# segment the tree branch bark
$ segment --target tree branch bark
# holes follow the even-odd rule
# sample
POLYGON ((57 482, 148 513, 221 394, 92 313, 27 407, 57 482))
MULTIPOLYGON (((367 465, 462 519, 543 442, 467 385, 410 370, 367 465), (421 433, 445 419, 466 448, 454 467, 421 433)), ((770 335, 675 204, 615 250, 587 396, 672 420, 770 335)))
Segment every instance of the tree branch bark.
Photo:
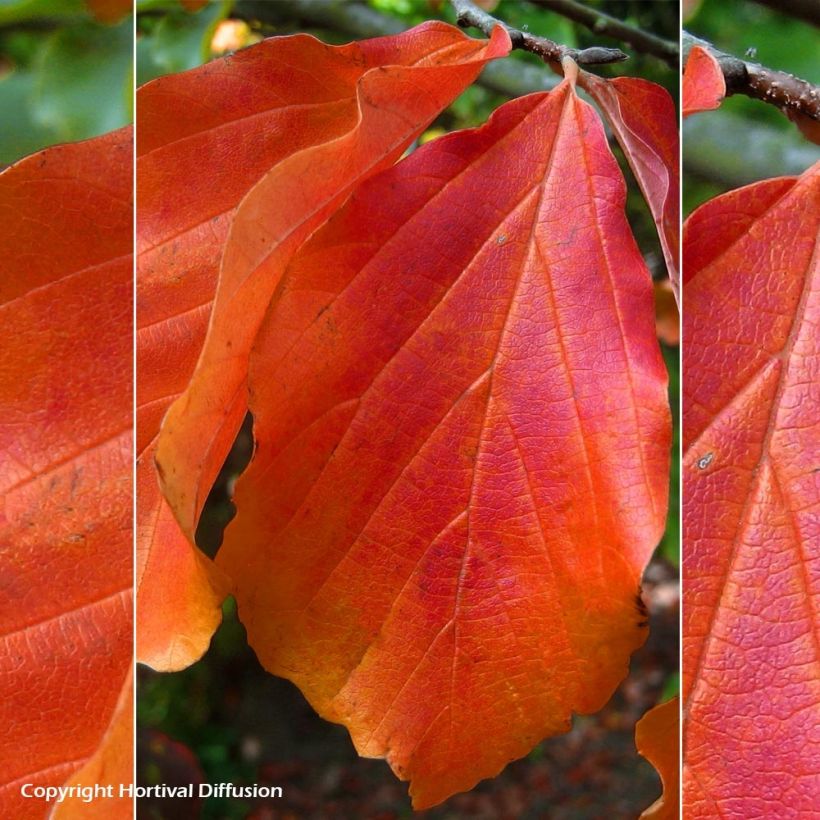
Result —
POLYGON ((679 65, 679 51, 677 43, 669 41, 623 22, 600 11, 589 8, 573 0, 530 0, 535 4, 552 11, 566 18, 583 25, 595 33, 612 37, 630 45, 638 51, 658 57, 677 72, 679 65))
POLYGON ((685 58, 693 46, 698 45, 712 53, 718 61, 724 76, 728 95, 741 94, 776 106, 785 111, 797 112, 820 122, 820 88, 789 73, 773 70, 756 63, 748 62, 718 50, 710 43, 683 31, 682 36, 683 52, 685 58))
POLYGON ((456 13, 458 24, 462 27, 476 27, 489 37, 495 26, 500 25, 507 30, 514 48, 524 50, 534 54, 551 63, 560 63, 563 57, 569 57, 582 66, 598 65, 624 61, 629 56, 618 48, 594 47, 579 50, 562 45, 543 37, 539 37, 512 27, 476 6, 471 0, 449 0, 456 13))

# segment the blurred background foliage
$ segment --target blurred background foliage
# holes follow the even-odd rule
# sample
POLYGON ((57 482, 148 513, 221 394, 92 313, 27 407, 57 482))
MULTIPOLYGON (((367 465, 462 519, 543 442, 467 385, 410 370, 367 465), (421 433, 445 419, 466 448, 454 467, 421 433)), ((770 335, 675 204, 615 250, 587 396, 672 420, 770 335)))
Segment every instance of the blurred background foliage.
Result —
MULTIPOLYGON (((728 97, 718 110, 688 117, 683 127, 684 197, 684 215, 703 202, 720 193, 761 179, 801 173, 820 158, 820 149, 802 137, 798 129, 776 107, 739 95, 728 97)), ((820 83, 820 62, 818 58, 818 30, 810 24, 751 0, 704 0, 689 4, 683 26, 693 34, 706 40, 725 53, 774 69, 786 71, 815 84, 820 83)))
POLYGON ((61 142, 80 140, 121 127, 132 120, 133 80, 133 21, 128 0, 0 0, 0 109, 2 120, 0 131, 0 164, 9 164, 43 147, 61 142))
MULTIPOLYGON (((650 609, 650 636, 645 647, 633 656, 632 673, 603 711, 595 716, 576 718, 570 734, 540 743, 527 759, 510 764, 501 775, 429 812, 412 814, 404 785, 395 779, 384 762, 358 759, 345 729, 319 719, 293 684, 264 672, 248 645, 232 599, 224 605, 224 621, 204 659, 183 672, 167 675, 140 668, 138 710, 140 738, 139 778, 145 784, 197 781, 283 785, 286 799, 266 802, 208 799, 200 807, 153 799, 140 802, 140 817, 271 818, 475 818, 634 818, 660 794, 658 775, 634 750, 634 723, 648 708, 678 692, 679 513, 678 508, 678 442, 679 370, 677 313, 651 216, 617 145, 612 143, 629 183, 628 216, 656 283, 659 334, 670 377, 670 401, 676 421, 668 529, 644 581, 644 596, 650 609)), ((182 70, 268 37, 305 31, 331 43, 398 32, 429 19, 456 20, 447 0, 212 0, 191 14, 176 0, 137 0, 137 83, 182 70)), ((560 80, 537 57, 518 51, 487 69, 422 135, 419 144, 453 130, 477 126, 510 97, 553 87, 560 80)), ((536 0, 482 0, 482 5, 507 23, 571 46, 613 45, 630 53, 628 62, 600 68, 600 74, 640 76, 665 86, 677 102, 679 74, 657 57, 641 54, 617 40, 596 34, 540 6, 536 0)), ((251 424, 248 420, 210 497, 197 533, 197 543, 209 556, 217 553, 224 527, 235 512, 229 500, 236 477, 246 465, 252 449, 251 424)), ((678 3, 631 0, 602 0, 585 4, 677 43, 678 3)))

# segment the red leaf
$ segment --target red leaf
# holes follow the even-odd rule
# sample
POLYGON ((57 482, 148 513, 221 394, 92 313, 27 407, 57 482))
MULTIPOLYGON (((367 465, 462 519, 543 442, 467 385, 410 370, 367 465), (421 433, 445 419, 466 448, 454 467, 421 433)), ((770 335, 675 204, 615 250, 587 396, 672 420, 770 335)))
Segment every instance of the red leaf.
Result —
POLYGON ((724 76, 717 59, 707 50, 699 46, 693 46, 686 62, 682 86, 682 108, 684 117, 694 113, 717 109, 726 95, 726 88, 724 76))
POLYGON ((656 769, 661 777, 663 788, 663 795, 641 814, 640 820, 677 820, 679 816, 680 782, 680 750, 679 723, 680 699, 676 697, 651 709, 637 722, 635 733, 637 749, 656 769))
POLYGON ((246 412, 245 377, 249 348, 288 255, 343 199, 358 179, 392 163, 435 115, 475 78, 484 62, 509 50, 509 37, 498 28, 491 43, 469 39, 453 27, 432 22, 401 35, 331 48, 306 35, 274 39, 185 74, 162 78, 139 91, 139 395, 141 472, 139 506, 141 542, 140 658, 159 668, 180 668, 201 655, 220 616, 217 608, 225 591, 208 560, 189 547, 201 507, 246 412), (220 287, 221 318, 210 331, 210 342, 192 385, 170 413, 164 436, 165 485, 185 531, 179 529, 152 485, 153 441, 161 418, 172 401, 186 388, 200 352, 222 252, 238 203, 261 178, 262 182, 245 200, 227 252, 220 287), (180 625, 178 610, 154 604, 168 599, 188 614, 180 625), (185 582, 168 572, 169 566, 179 567, 185 582))
POLYGON ((668 273, 677 301, 679 288, 678 264, 680 211, 679 152, 678 122, 672 98, 663 87, 645 80, 634 78, 619 78, 607 80, 582 71, 579 75, 579 82, 602 109, 627 159, 649 207, 656 225, 668 273))
POLYGON ((132 144, 130 127, 84 143, 52 147, 21 161, 0 175, 0 462, 0 720, 5 738, 0 750, 0 816, 12 818, 44 817, 48 806, 20 796, 21 783, 60 785, 95 754, 110 722, 130 668, 132 653, 132 435, 132 144))
MULTIPOLYGON (((252 189, 234 220, 223 258, 214 318, 192 382, 166 416, 158 448, 158 461, 164 468, 162 477, 165 494, 184 532, 191 538, 205 500, 247 410, 246 384, 247 356, 285 265, 300 243, 338 208, 361 179, 393 163, 434 117, 475 79, 486 62, 509 51, 509 36, 498 26, 491 42, 471 40, 451 26, 431 22, 398 36, 352 44, 344 53, 324 47, 349 75, 343 90, 337 88, 332 105, 318 107, 321 130, 297 134, 302 144, 294 147, 292 134, 282 141, 284 157, 252 189)), ((318 68, 304 48, 298 53, 299 64, 309 67, 309 86, 318 68)), ((292 65, 288 65, 287 83, 299 90, 292 65)), ((307 105, 304 92, 298 96, 300 107, 307 105)), ((306 38, 294 37, 302 47, 306 38)))
POLYGON ((820 163, 798 179, 776 179, 752 185, 714 199, 693 213, 684 227, 685 310, 684 315, 684 499, 684 687, 684 790, 688 817, 713 817, 719 811, 749 818, 776 804, 788 813, 811 815, 816 808, 820 771, 817 733, 820 656, 817 645, 820 565, 820 407, 818 327, 820 320, 820 263, 817 250, 820 225, 820 163))
POLYGON ((670 431, 664 372, 655 337, 651 281, 624 218, 625 186, 596 115, 564 82, 554 93, 521 98, 499 109, 486 127, 429 142, 402 162, 360 186, 342 209, 305 244, 291 262, 254 350, 249 379, 258 450, 237 491, 237 514, 216 561, 235 579, 241 618, 265 667, 296 682, 322 716, 346 724, 361 755, 386 757, 399 777, 409 779, 416 808, 431 806, 527 753, 542 736, 567 730, 572 712, 600 709, 626 671, 629 655, 646 634, 635 601, 643 568, 664 527, 670 431))

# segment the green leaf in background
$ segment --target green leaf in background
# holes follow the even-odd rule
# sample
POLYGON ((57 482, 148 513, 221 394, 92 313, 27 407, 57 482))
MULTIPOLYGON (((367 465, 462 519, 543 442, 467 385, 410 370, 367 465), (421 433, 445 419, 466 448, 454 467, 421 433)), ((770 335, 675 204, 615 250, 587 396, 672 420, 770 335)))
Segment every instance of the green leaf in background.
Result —
POLYGON ((105 26, 90 22, 81 22, 48 31, 28 32, 6 32, 0 46, 3 54, 10 55, 13 67, 0 81, 0 110, 14 114, 5 116, 0 135, 0 163, 10 163, 46 145, 88 138, 123 126, 132 119, 132 24, 129 16, 117 26, 105 26))
POLYGON ((130 86, 132 58, 132 23, 130 17, 117 26, 108 27, 91 24, 62 29, 51 36, 40 53, 35 67, 36 83, 33 104, 35 120, 53 130, 62 140, 77 139, 78 134, 87 135, 103 133, 122 126, 131 119, 130 103, 131 99, 130 86))
POLYGON ((28 71, 19 70, 13 72, 0 81, 0 108, 5 112, 15 112, 13 116, 5 115, 3 119, 3 126, 0 130, 0 164, 4 165, 8 164, 54 142, 51 132, 33 121, 28 110, 34 87, 34 75, 28 71))
POLYGON ((680 676, 677 672, 667 677, 665 681, 662 692, 658 700, 659 703, 664 702, 680 694, 680 676))
POLYGON ((659 547, 659 554, 676 567, 680 567, 680 453, 679 449, 680 435, 680 420, 678 414, 680 395, 680 370, 679 349, 662 345, 662 350, 669 377, 669 399, 673 417, 673 430, 672 455, 670 467, 670 481, 669 512, 665 532, 659 547))
POLYGON ((89 15, 84 0, 0 0, 0 26, 45 19, 62 20, 80 17, 88 19, 89 15))
POLYGON ((158 19, 140 17, 140 31, 137 42, 137 86, 161 75, 183 71, 200 65, 211 58, 210 45, 213 34, 220 21, 227 17, 232 4, 226 0, 222 2, 211 2, 195 13, 186 12, 178 6, 158 19))

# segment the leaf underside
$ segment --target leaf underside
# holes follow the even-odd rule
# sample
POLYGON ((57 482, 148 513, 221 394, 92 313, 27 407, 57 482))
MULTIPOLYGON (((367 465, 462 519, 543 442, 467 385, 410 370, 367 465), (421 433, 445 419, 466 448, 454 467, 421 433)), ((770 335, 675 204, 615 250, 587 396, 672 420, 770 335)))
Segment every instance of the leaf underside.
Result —
POLYGON ((674 102, 665 88, 643 79, 623 77, 607 80, 582 71, 579 82, 601 108, 611 126, 645 198, 656 226, 669 278, 677 301, 679 301, 679 278, 678 263, 680 210, 679 153, 679 139, 674 102))

